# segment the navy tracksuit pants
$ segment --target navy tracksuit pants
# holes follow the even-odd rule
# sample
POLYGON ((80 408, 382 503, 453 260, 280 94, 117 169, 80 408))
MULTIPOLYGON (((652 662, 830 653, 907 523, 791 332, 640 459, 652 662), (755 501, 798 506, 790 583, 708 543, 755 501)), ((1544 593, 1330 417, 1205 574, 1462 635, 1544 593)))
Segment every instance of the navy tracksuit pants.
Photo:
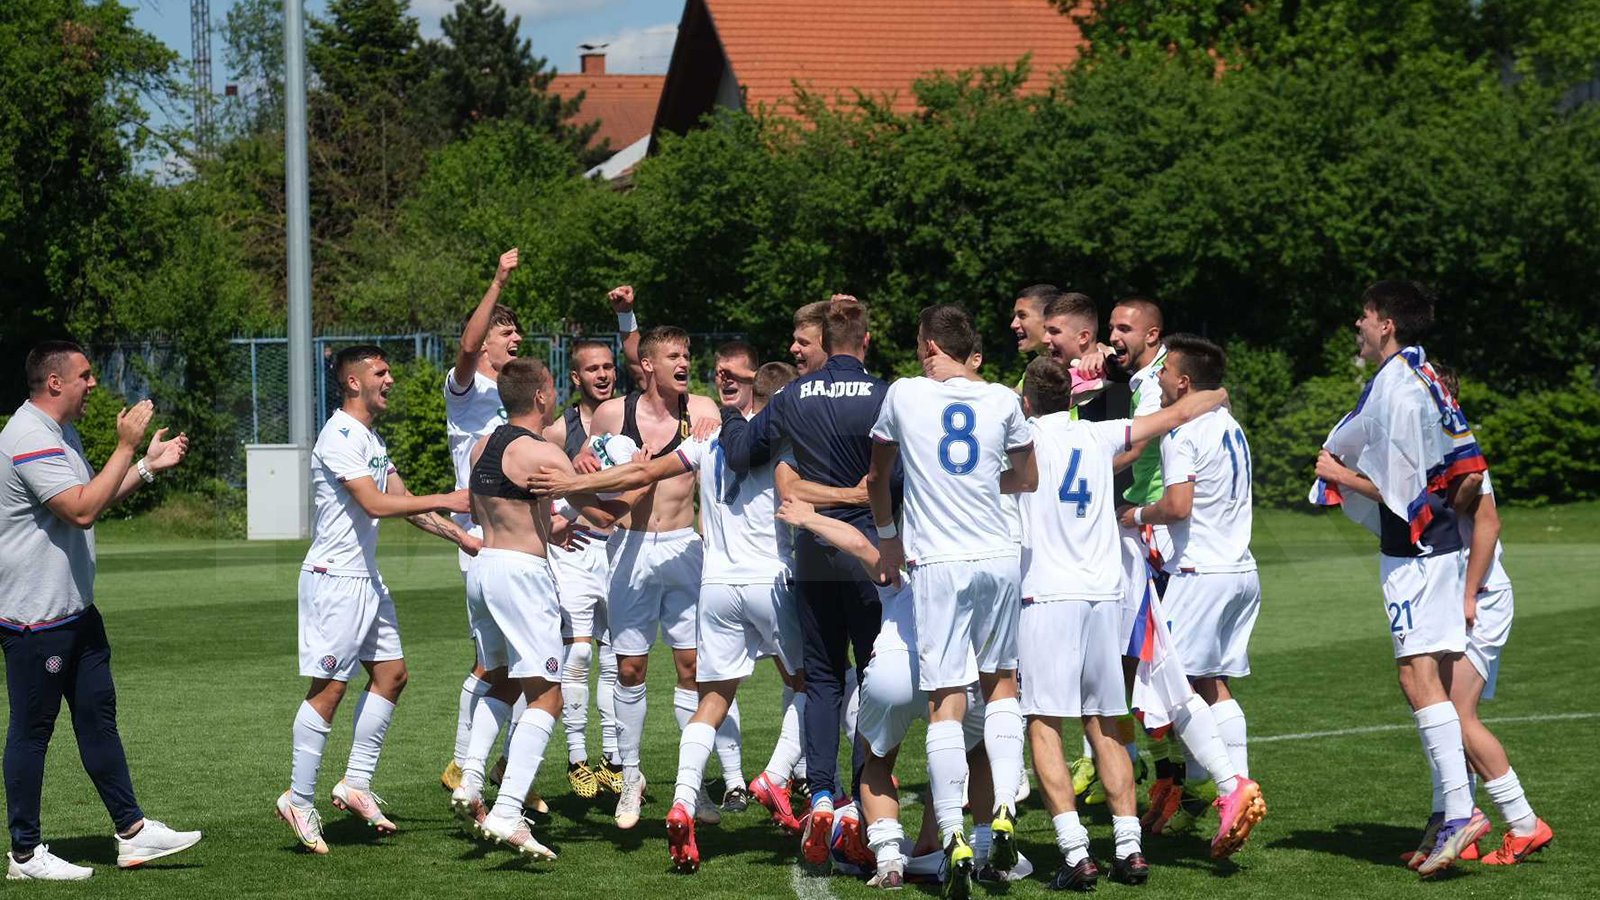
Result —
MULTIPOLYGON (((803 725, 803 745, 807 766, 807 778, 812 791, 827 791, 836 798, 840 793, 837 771, 839 738, 845 702, 844 687, 852 649, 859 685, 881 625, 881 607, 877 590, 854 558, 814 540, 796 539, 795 587, 804 645, 806 707, 803 725)), ((865 761, 865 744, 852 734, 852 796, 859 796, 859 776, 865 761)))

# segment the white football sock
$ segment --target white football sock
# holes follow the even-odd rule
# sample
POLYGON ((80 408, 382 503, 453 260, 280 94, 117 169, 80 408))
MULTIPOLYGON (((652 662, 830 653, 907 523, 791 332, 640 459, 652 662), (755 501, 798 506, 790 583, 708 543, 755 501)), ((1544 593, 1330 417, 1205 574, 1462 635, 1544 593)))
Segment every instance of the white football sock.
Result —
POLYGON ((487 759, 496 739, 511 713, 511 705, 491 696, 484 696, 479 699, 475 707, 468 751, 463 766, 463 785, 473 792, 481 792, 485 779, 487 759))
POLYGON ((368 690, 361 693, 355 709, 352 744, 345 777, 348 786, 360 790, 369 790, 378 763, 386 733, 392 720, 395 704, 380 695, 368 690))
MULTIPOLYGON (((1428 763, 1432 790, 1432 804, 1431 809, 1432 813, 1442 815, 1444 808, 1444 792, 1438 768, 1428 751, 1426 741, 1423 741, 1424 756, 1428 763)), ((1419 729, 1419 739, 1421 734, 1419 729)))
MULTIPOLYGON (((842 723, 847 744, 853 744, 856 738, 860 701, 860 695, 858 678, 855 667, 847 667, 844 689, 846 693, 846 701, 844 706, 842 723)), ((841 788, 848 787, 848 781, 841 788)))
POLYGON ((490 685, 470 672, 463 683, 458 704, 458 718, 453 757, 458 767, 464 764, 468 750, 472 725, 473 711, 477 700, 488 692, 490 685))
POLYGON ((1175 711, 1174 726, 1187 756, 1185 778, 1198 784, 1207 775, 1216 782, 1219 794, 1225 795, 1233 792, 1237 786, 1236 771, 1230 754, 1220 735, 1214 715, 1214 709, 1206 704, 1203 698, 1196 694, 1189 697, 1186 703, 1175 711))
POLYGON ((308 701, 303 701, 297 711, 293 725, 293 749, 291 779, 292 800, 295 804, 303 807, 313 806, 321 759, 331 728, 331 723, 324 721, 308 701))
POLYGON ((1123 859, 1133 853, 1141 852, 1141 830, 1139 818, 1135 816, 1113 816, 1112 820, 1115 843, 1115 854, 1118 859, 1123 859))
POLYGON ((905 858, 902 844, 905 839, 904 828, 897 819, 883 818, 867 824, 867 845, 874 851, 880 868, 898 862, 904 865, 905 858))
POLYGON ((502 818, 516 818, 521 817, 525 800, 533 785, 555 726, 555 718, 540 708, 527 707, 521 715, 508 748, 508 765, 493 807, 493 814, 502 818))
POLYGON ((614 692, 617 684, 618 670, 616 656, 609 645, 601 644, 598 649, 599 661, 599 675, 597 683, 596 702, 601 722, 602 754, 607 762, 619 765, 618 724, 615 711, 614 692))
POLYGON ((989 759, 993 782, 995 811, 1005 808, 1015 811, 1017 789, 1023 766, 1023 742, 1024 724, 1017 698, 1007 698, 987 702, 984 712, 984 745, 989 759))
POLYGON ((505 739, 501 753, 509 760, 510 754, 510 747, 514 737, 515 731, 523 714, 529 707, 526 694, 519 691, 510 709, 510 717, 506 729, 505 739))
POLYGON ((674 803, 684 803, 692 814, 697 809, 697 801, 706 766, 716 738, 716 729, 704 722, 691 722, 683 728, 680 740, 677 780, 674 795, 674 803))
POLYGON ((1085 733, 1082 738, 1082 744, 1081 757, 1092 760, 1094 759, 1093 745, 1085 733))
POLYGON ((718 726, 716 736, 716 750, 722 770, 725 790, 743 789, 747 786, 743 776, 742 761, 742 731, 738 701, 734 699, 723 722, 718 726))
POLYGON ((1537 820, 1536 814, 1527 800, 1519 779, 1514 770, 1508 768, 1507 773, 1498 778, 1485 782, 1484 786, 1506 822, 1511 832, 1519 836, 1531 835, 1536 830, 1537 820))
POLYGON ((941 846, 947 843, 951 835, 963 834, 962 794, 968 773, 964 735, 961 721, 939 721, 928 724, 926 739, 926 755, 933 806, 940 833, 941 846))
POLYGON ((1245 716, 1237 700, 1230 698, 1211 707, 1218 732, 1226 746, 1236 774, 1244 778, 1249 778, 1247 742, 1247 728, 1245 716))
POLYGON ((1451 821, 1471 816, 1472 799, 1467 790, 1467 774, 1459 718, 1452 704, 1446 700, 1415 711, 1414 716, 1426 750, 1439 772, 1444 795, 1445 819, 1451 821))
POLYGON ((1052 817, 1058 847, 1063 854, 1065 863, 1069 866, 1075 866, 1088 855, 1089 835, 1086 829, 1081 823, 1077 811, 1067 811, 1052 817))
POLYGON ((590 692, 589 681, 589 671, 593 653, 593 644, 587 640, 579 640, 568 646, 561 672, 562 718, 566 734, 570 764, 587 761, 586 735, 590 692))
POLYGON ((680 732, 687 727, 697 708, 698 696, 696 690, 677 687, 674 690, 674 713, 680 732))
POLYGON ((614 692, 614 702, 618 725, 619 762, 624 768, 627 779, 637 778, 639 773, 642 732, 647 710, 646 688, 644 684, 628 685, 618 682, 614 692))
POLYGON ((800 741, 800 722, 803 716, 805 697, 804 693, 798 694, 786 686, 783 691, 783 706, 780 733, 772 754, 765 768, 765 773, 774 784, 785 785, 801 760, 802 752, 800 741))

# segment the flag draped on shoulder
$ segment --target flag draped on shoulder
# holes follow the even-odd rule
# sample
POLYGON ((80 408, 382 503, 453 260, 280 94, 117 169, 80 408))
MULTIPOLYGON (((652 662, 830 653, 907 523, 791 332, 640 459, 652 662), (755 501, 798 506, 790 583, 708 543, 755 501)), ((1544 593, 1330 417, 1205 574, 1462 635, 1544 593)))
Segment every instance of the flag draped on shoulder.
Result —
MULTIPOLYGON (((1373 481, 1389 511, 1409 523, 1412 541, 1419 541, 1433 514, 1426 500, 1429 494, 1444 490, 1457 476, 1486 471, 1486 462, 1464 414, 1450 392, 1440 383, 1421 346, 1411 346, 1388 358, 1365 388, 1356 405, 1334 428, 1322 446, 1350 467, 1373 481)), ((1341 505, 1352 519, 1377 532, 1377 507, 1362 496, 1344 496, 1336 487, 1319 478, 1310 490, 1309 502, 1321 506, 1341 505)))
POLYGON ((1143 596, 1125 655, 1139 659, 1132 694, 1133 714, 1153 737, 1164 737, 1193 692, 1181 662, 1177 656, 1153 579, 1147 576, 1143 596))

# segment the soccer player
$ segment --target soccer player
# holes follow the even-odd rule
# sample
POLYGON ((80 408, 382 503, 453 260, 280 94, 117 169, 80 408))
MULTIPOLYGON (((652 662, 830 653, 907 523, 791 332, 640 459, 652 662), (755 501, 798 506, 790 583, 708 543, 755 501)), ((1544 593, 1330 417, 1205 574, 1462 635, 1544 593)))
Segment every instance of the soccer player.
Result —
MULTIPOLYGON (((613 702, 617 673, 616 656, 604 640, 606 591, 610 576, 606 548, 610 533, 591 522, 579 523, 579 536, 569 549, 557 543, 550 559, 558 574, 558 588, 562 609, 562 633, 566 649, 562 669, 563 716, 569 752, 568 780, 575 794, 586 799, 595 797, 601 789, 620 792, 623 771, 617 760, 617 732, 613 702), (586 741, 589 698, 589 670, 596 655, 599 659, 598 707, 601 721, 603 758, 597 765, 589 765, 586 741)), ((592 339, 574 342, 570 362, 572 387, 579 399, 544 430, 544 439, 564 450, 570 460, 576 458, 587 448, 594 411, 614 394, 617 372, 612 346, 592 339)))
MULTIPOLYGON (((964 837, 959 786, 968 775, 960 724, 967 708, 965 686, 977 679, 986 703, 984 738, 994 784, 992 865, 1002 873, 1016 864, 1015 798, 1022 767, 1023 726, 1015 680, 1020 571, 1001 503, 1001 492, 1024 493, 1037 486, 1037 472, 1028 425, 1014 391, 970 376, 939 381, 919 376, 892 383, 872 432, 874 444, 868 484, 880 545, 879 580, 898 582, 900 568, 908 564, 916 611, 920 687, 930 693, 930 724, 926 740, 932 799, 948 861, 947 894, 965 895, 973 866, 973 854, 964 837), (905 466, 905 538, 894 524, 890 476, 898 460, 905 466)), ((979 344, 969 316, 958 307, 943 305, 926 308, 919 318, 918 357, 939 353, 964 361, 979 344)))
MULTIPOLYGON (((829 355, 821 367, 801 377, 773 397, 759 415, 747 422, 736 408, 723 406, 721 442, 729 468, 742 475, 772 459, 779 444, 788 443, 802 479, 836 489, 858 486, 870 467, 870 431, 883 399, 886 383, 867 372, 863 364, 870 340, 866 305, 852 297, 830 300, 823 331, 823 344, 829 355)), ((859 677, 880 627, 880 605, 875 587, 853 558, 807 533, 795 535, 795 585, 805 646, 803 666, 805 670, 804 750, 811 791, 811 813, 801 838, 803 858, 815 866, 827 861, 834 816, 834 795, 839 792, 836 758, 847 683, 845 673, 852 650, 859 677)), ((827 512, 866 533, 866 511, 856 507, 834 507, 827 512)), ((853 781, 864 761, 863 749, 851 735, 853 781)))
POLYGON ((358 667, 366 668, 370 681, 355 705, 353 744, 345 776, 332 790, 333 805, 357 815, 380 834, 394 834, 395 826, 382 811, 371 782, 395 706, 408 679, 393 602, 377 568, 378 518, 403 517, 420 529, 449 540, 469 556, 478 551, 479 541, 440 513, 466 512, 466 493, 410 496, 372 425, 386 409, 394 379, 383 351, 375 346, 352 346, 337 353, 334 366, 345 400, 321 430, 311 457, 315 518, 312 543, 302 565, 299 586, 299 673, 312 681, 294 720, 291 788, 278 797, 277 810, 304 847, 320 855, 328 852, 314 798, 320 762, 335 714, 358 667))
POLYGON ((7 880, 75 881, 90 878, 94 871, 54 855, 40 837, 40 806, 46 754, 63 698, 69 705, 81 761, 113 822, 119 868, 130 868, 189 849, 203 837, 199 831, 179 832, 145 815, 137 804, 118 728, 108 637, 93 595, 96 566, 94 524, 109 507, 184 460, 189 442, 184 433, 168 440, 166 427, 156 430, 143 457, 134 458, 154 413, 148 399, 118 413, 115 448, 98 474, 88 462, 75 423, 84 415, 87 399, 97 383, 83 348, 69 341, 46 341, 29 350, 24 362, 29 397, 0 430, 0 644, 4 650, 10 720, 3 766, 10 832, 7 880))
MULTIPOLYGON (((612 573, 608 589, 608 620, 619 671, 614 697, 624 777, 615 816, 619 828, 632 829, 637 823, 646 782, 639 767, 646 702, 645 682, 649 651, 660 629, 673 653, 679 693, 692 698, 695 684, 695 604, 699 593, 703 551, 700 536, 693 530, 695 475, 690 471, 657 483, 642 500, 634 504, 623 525, 607 542, 612 573)), ((691 437, 691 418, 715 419, 716 405, 708 398, 689 393, 689 337, 679 328, 655 327, 641 337, 640 351, 646 389, 602 403, 593 416, 591 432, 626 435, 642 448, 648 446, 656 456, 666 456, 691 437)))
MULTIPOLYGON (((1013 302, 1010 327, 1017 340, 1018 353, 1028 357, 1048 353, 1048 348, 1045 343, 1045 313, 1050 303, 1066 293, 1056 286, 1048 284, 1035 284, 1021 289, 1013 302)), ((1020 379, 1017 388, 1019 395, 1024 385, 1020 379)))
POLYGON ((1446 687, 1446 675, 1467 646, 1468 619, 1477 594, 1466 586, 1482 584, 1492 559, 1492 550, 1465 558, 1456 511, 1448 498, 1456 494, 1461 479, 1487 468, 1455 399, 1439 386, 1418 343, 1434 320, 1433 297, 1419 284, 1403 281, 1379 281, 1362 292, 1362 314, 1355 324, 1357 349, 1363 359, 1378 368, 1356 408, 1341 421, 1324 444, 1330 459, 1353 468, 1371 480, 1383 502, 1376 504, 1381 583, 1401 688, 1413 712, 1424 747, 1441 783, 1443 812, 1431 848, 1416 870, 1425 878, 1446 868, 1490 830, 1489 820, 1474 809, 1468 782, 1462 723, 1446 687))
POLYGON ((799 375, 808 375, 821 368, 828 358, 823 343, 823 327, 830 301, 811 302, 799 308, 794 315, 792 341, 789 350, 799 375))

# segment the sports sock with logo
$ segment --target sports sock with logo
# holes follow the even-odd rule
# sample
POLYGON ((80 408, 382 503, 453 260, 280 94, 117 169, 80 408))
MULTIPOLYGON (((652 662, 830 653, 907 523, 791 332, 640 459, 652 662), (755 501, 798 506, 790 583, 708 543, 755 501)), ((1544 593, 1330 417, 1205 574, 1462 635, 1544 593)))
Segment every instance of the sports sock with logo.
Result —
POLYGON ((1238 775, 1245 778, 1249 777, 1247 741, 1247 728, 1245 716, 1237 700, 1230 698, 1211 707, 1218 732, 1227 748, 1235 770, 1238 775))
POLYGON ((547 712, 536 707, 527 707, 523 712, 508 747, 508 766, 492 811, 495 816, 502 818, 521 817, 525 799, 533 785, 555 726, 555 719, 547 712))
POLYGON ((585 762, 587 758, 586 736, 590 693, 589 682, 589 670, 593 655, 593 644, 586 639, 580 639, 567 646, 561 673, 562 719, 566 734, 569 756, 569 764, 585 762))
POLYGON ((1467 790, 1467 775, 1459 717, 1450 701, 1441 701, 1415 711, 1414 715, 1425 749, 1439 772, 1444 798, 1444 811, 1446 822, 1471 816, 1472 799, 1467 790))
POLYGON ((470 672, 463 683, 458 704, 458 718, 453 757, 458 767, 464 764, 468 750, 472 725, 473 711, 477 700, 488 692, 490 685, 470 672))
POLYGON ((1088 856, 1089 834, 1082 824, 1076 811, 1068 811, 1056 815, 1052 819, 1057 845, 1063 854, 1065 863, 1069 866, 1075 866, 1088 856))
POLYGON ((743 778, 742 761, 742 737, 739 707, 736 698, 732 703, 724 720, 717 729, 715 747, 721 767, 726 790, 743 789, 747 786, 743 778))
POLYGON ((393 716, 395 704, 380 695, 368 690, 362 692, 355 709, 352 744, 345 777, 348 786, 360 790, 369 790, 380 756, 385 736, 393 716))
POLYGON ((1015 809, 1017 788, 1022 772, 1024 723, 1017 697, 992 700, 984 706, 984 745, 989 759, 993 782, 995 810, 1015 809))
POLYGON ((301 806, 313 806, 321 759, 331 728, 331 723, 325 721, 309 702, 303 701, 297 710, 293 725, 293 751, 291 777, 292 800, 295 804, 301 806))
POLYGON ((1219 794, 1229 794, 1237 787, 1236 772, 1232 758, 1219 733, 1213 710, 1199 695, 1190 695, 1185 705, 1175 711, 1174 725, 1185 751, 1194 761, 1185 765, 1189 777, 1198 782, 1208 773, 1217 784, 1219 794))
POLYGON ((618 682, 614 692, 614 700, 618 723, 619 762, 623 766, 628 780, 639 777, 640 756, 642 741, 642 732, 646 716, 647 704, 645 684, 629 685, 618 682))
POLYGON ((1534 833, 1537 823, 1536 814, 1527 800, 1519 779, 1514 770, 1509 768, 1507 772, 1498 778, 1485 782, 1484 787, 1497 807, 1512 833, 1521 836, 1528 836, 1534 833))
POLYGON ((707 722, 691 722, 683 728, 680 740, 676 787, 674 794, 674 804, 685 804, 692 815, 695 810, 706 766, 716 738, 716 730, 707 722))
POLYGON ((963 729, 961 721, 949 720, 929 723, 926 736, 926 756, 934 811, 941 837, 941 845, 946 844, 951 836, 963 833, 962 795, 968 773, 963 729))

